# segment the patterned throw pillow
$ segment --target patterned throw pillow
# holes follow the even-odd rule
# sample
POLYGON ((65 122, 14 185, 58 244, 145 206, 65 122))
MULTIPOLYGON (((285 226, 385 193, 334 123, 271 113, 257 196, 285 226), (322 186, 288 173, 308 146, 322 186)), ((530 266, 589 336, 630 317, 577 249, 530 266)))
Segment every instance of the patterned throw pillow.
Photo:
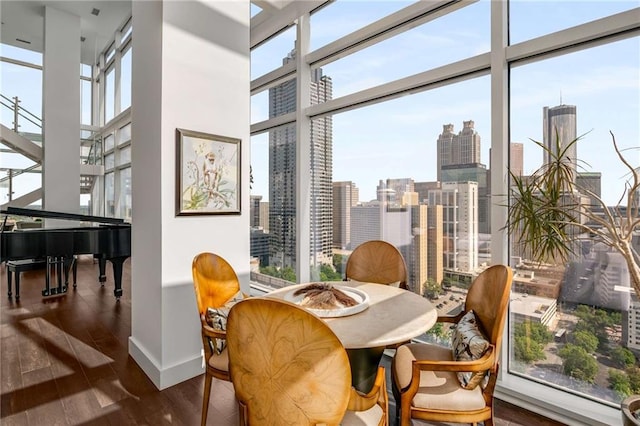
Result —
MULTIPOLYGON (((206 313, 206 321, 208 325, 217 330, 226 331, 228 314, 233 305, 244 298, 244 296, 240 291, 222 307, 214 308, 208 307, 206 313)), ((215 350, 219 355, 226 346, 226 339, 215 339, 215 350)))
POLYGON ((226 331, 226 327, 228 314, 230 310, 231 306, 226 305, 218 308, 213 308, 209 307, 207 310, 206 319, 208 325, 214 329, 219 330, 226 331))
MULTIPOLYGON (((453 330, 452 343, 453 356, 456 361, 463 361, 476 360, 481 358, 488 349, 490 345, 480 330, 475 315, 473 311, 468 311, 460 320, 453 330)), ((485 371, 477 372, 457 372, 458 378, 463 388, 471 390, 481 383, 487 372, 485 371)))

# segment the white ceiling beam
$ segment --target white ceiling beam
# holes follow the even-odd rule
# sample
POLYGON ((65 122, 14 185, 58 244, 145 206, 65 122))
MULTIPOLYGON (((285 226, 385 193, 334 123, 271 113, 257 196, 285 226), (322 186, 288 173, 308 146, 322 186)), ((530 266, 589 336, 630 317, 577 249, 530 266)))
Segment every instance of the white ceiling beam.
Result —
POLYGON ((263 11, 267 12, 270 14, 277 12, 280 8, 274 6, 273 2, 269 1, 261 0, 254 0, 250 1, 257 6, 263 11))

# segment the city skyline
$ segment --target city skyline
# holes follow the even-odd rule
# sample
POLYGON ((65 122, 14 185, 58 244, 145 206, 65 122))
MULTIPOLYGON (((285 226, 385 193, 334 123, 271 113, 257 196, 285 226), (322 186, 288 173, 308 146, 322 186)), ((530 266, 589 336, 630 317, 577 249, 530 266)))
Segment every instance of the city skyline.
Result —
MULTIPOLYGON (((634 147, 640 139, 638 89, 640 85, 640 42, 636 37, 511 68, 511 142, 523 143, 525 162, 522 173, 528 174, 539 166, 541 155, 528 138, 542 141, 541 111, 544 105, 573 104, 580 109, 577 125, 578 134, 587 134, 579 144, 580 160, 602 171, 602 187, 615 189, 602 194, 608 204, 615 204, 621 194, 624 176, 617 173, 619 164, 612 147, 609 129, 614 132, 622 149, 634 147)), ((381 179, 400 177, 398 172, 417 181, 435 181, 435 150, 425 148, 435 143, 444 123, 459 123, 472 119, 483 141, 482 162, 489 165, 489 149, 491 142, 490 83, 487 75, 389 102, 334 115, 334 181, 353 181, 360 189, 362 199, 375 199, 375 184, 381 179), (390 143, 396 147, 392 153, 385 149, 390 143)), ((404 76, 389 73, 399 68, 406 74, 489 51, 489 2, 477 2, 437 20, 359 52, 350 62, 340 61, 323 67, 334 81, 334 98, 404 76), (427 54, 416 55, 418 45, 422 49, 428 40, 427 54), (388 66, 393 62, 403 65, 399 67, 388 66)), ((514 1, 510 7, 510 42, 516 43, 636 7, 637 1, 536 2, 514 1)), ((312 15, 311 51, 414 2, 392 1, 370 1, 365 8, 360 1, 340 1, 312 15)), ((36 113, 41 110, 40 85, 23 76, 38 71, 3 62, 1 71, 2 93, 8 97, 19 96, 23 107, 36 113)), ((279 66, 282 58, 294 45, 295 31, 290 29, 251 51, 251 74, 253 79, 279 66)), ((251 158, 254 180, 252 194, 261 195, 268 201, 268 133, 251 137, 251 158)), ((41 55, 2 44, 1 56, 41 65, 41 55)), ((252 96, 252 123, 268 118, 268 92, 252 96)), ((24 162, 14 156, 1 155, 0 167, 24 168, 24 162)), ((3 123, 11 122, 3 109, 3 123)), ((260 10, 252 4, 252 15, 260 10)), ((3 191, 0 202, 8 201, 3 191)), ((630 159, 639 157, 630 151, 630 159)))
MULTIPOLYGON (((624 148, 634 147, 640 139, 638 89, 640 85, 640 53, 638 37, 511 68, 510 92, 510 142, 523 143, 524 157, 523 174, 529 174, 541 165, 542 153, 529 139, 543 141, 542 107, 563 104, 576 105, 579 110, 576 132, 587 135, 579 144, 580 160, 603 173, 602 186, 617 189, 602 194, 609 205, 615 204, 621 194, 624 176, 616 173, 619 164, 612 146, 609 130, 613 131, 619 144, 624 148)), ((410 177, 417 181, 436 181, 435 145, 443 124, 454 123, 459 127, 464 121, 473 120, 477 131, 482 138, 481 162, 488 166, 491 141, 491 93, 489 76, 481 76, 420 93, 334 115, 334 181, 352 181, 359 187, 361 200, 375 199, 376 184, 380 179, 410 177)), ((381 83, 489 51, 489 2, 478 2, 357 53, 353 57, 323 66, 325 73, 333 77, 334 99, 381 83)), ((510 41, 517 43, 551 32, 560 30, 637 6, 635 2, 513 2, 511 9, 510 41)), ((371 2, 368 8, 359 7, 359 2, 341 1, 314 14, 311 20, 311 50, 315 49, 381 17, 385 13, 398 10, 411 2, 371 2)), ((295 31, 289 30, 252 51, 252 78, 257 77, 275 68, 273 53, 290 51, 295 39, 295 31)), ((252 136, 252 164, 255 182, 253 193, 265 194, 268 169, 261 164, 266 157, 266 138, 265 134, 252 136)), ((252 95, 252 123, 266 119, 266 94, 252 95)))
MULTIPOLYGON (((376 186, 374 197, 365 199, 359 198, 359 203, 365 203, 376 201, 380 201, 380 183, 384 181, 407 181, 424 183, 437 182, 451 182, 456 175, 478 175, 491 170, 482 161, 479 151, 484 150, 481 141, 481 136, 474 130, 474 120, 465 120, 461 130, 456 132, 455 124, 447 123, 442 125, 442 132, 438 135, 436 147, 437 179, 425 181, 420 181, 408 176, 380 177, 376 186), (458 166, 467 166, 463 170, 458 166), (443 170, 447 172, 443 177, 443 170), (451 151, 456 151, 455 156, 451 151), (475 169, 470 166, 475 165, 475 169)), ((579 137, 576 131, 577 106, 561 104, 553 106, 543 106, 542 115, 543 138, 539 141, 550 150, 554 151, 555 129, 557 129, 560 140, 565 144, 579 137)), ((585 179, 589 177, 597 176, 600 180, 603 173, 599 170, 584 171, 584 166, 577 164, 581 161, 577 149, 578 144, 574 144, 567 154, 573 161, 575 171, 582 177, 580 185, 589 185, 585 179)), ((520 142, 511 142, 513 167, 514 173, 525 175, 522 166, 525 158, 523 150, 524 144, 520 142)), ((457 181, 474 181, 480 184, 481 188, 487 185, 487 177, 483 178, 462 178, 457 181)), ((544 150, 538 148, 541 164, 547 160, 544 150)), ((600 188, 588 187, 597 195, 602 196, 600 188)), ((396 190, 398 201, 404 191, 396 190)), ((352 179, 345 182, 355 183, 352 179)), ((390 187, 384 190, 390 190, 395 189, 390 187)))

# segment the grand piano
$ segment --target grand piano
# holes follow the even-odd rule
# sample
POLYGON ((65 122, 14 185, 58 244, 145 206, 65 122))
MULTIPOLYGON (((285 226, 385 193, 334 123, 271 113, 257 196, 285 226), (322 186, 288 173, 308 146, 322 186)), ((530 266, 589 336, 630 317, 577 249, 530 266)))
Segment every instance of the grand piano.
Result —
MULTIPOLYGON (((75 255, 84 254, 91 254, 97 259, 99 267, 99 281, 103 286, 106 279, 106 260, 112 263, 115 286, 114 295, 118 301, 122 295, 122 274, 124 261, 131 256, 131 225, 122 219, 57 212, 13 207, 9 207, 0 213, 7 215, 69 220, 95 223, 99 226, 60 228, 42 228, 18 230, 9 232, 0 231, 0 263, 5 261, 29 259, 52 259, 63 260, 68 266, 75 255)), ((66 292, 66 286, 59 285, 57 289, 49 289, 49 276, 47 272, 46 287, 43 291, 43 296, 48 296, 66 292)))

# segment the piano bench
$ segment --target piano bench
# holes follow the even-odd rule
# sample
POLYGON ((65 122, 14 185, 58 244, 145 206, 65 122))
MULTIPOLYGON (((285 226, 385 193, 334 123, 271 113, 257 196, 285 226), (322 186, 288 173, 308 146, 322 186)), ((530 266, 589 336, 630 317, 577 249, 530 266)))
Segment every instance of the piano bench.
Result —
POLYGON ((15 283, 16 295, 15 297, 16 301, 20 299, 20 274, 21 272, 45 268, 47 263, 45 259, 28 259, 24 260, 18 260, 6 261, 8 289, 8 297, 12 298, 12 274, 15 274, 15 283))

